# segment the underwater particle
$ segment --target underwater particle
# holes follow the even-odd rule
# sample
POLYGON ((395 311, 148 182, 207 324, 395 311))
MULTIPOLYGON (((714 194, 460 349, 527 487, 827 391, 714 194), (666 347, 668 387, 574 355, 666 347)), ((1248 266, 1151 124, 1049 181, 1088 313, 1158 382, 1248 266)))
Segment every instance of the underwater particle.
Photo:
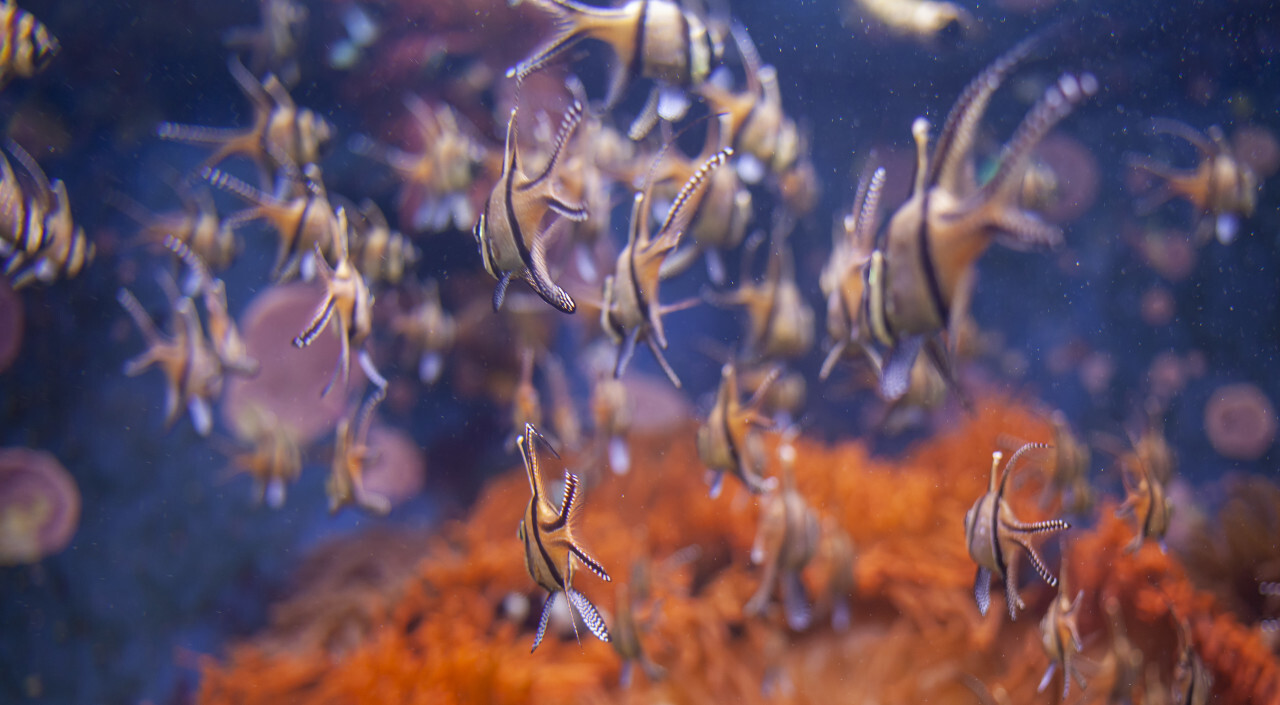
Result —
POLYGON ((228 381, 222 409, 223 422, 240 436, 244 436, 244 415, 255 406, 273 415, 289 430, 300 445, 305 445, 330 431, 345 411, 349 389, 361 389, 363 376, 358 365, 353 369, 350 387, 335 385, 328 395, 321 397, 319 392, 331 377, 340 346, 339 338, 331 335, 319 335, 306 350, 300 350, 292 346, 292 335, 312 317, 320 289, 318 284, 276 285, 255 297, 241 317, 240 324, 250 356, 260 361, 261 370, 255 379, 236 377, 228 381))
POLYGON ((1276 413, 1273 404, 1258 387, 1247 383, 1220 386, 1213 394, 1205 409, 1205 430, 1211 444, 1218 453, 1229 460, 1255 461, 1263 457, 1274 442, 1277 430, 1276 413))
POLYGON ((403 431, 379 425, 370 430, 368 444, 374 459, 364 472, 364 490, 387 499, 393 508, 419 494, 424 487, 427 468, 425 459, 421 450, 413 439, 403 431))
POLYGON ((6 370, 17 357, 21 347, 24 322, 24 311, 21 300, 9 284, 7 279, 0 277, 0 372, 6 370))
POLYGON ((1166 286, 1154 285, 1142 294, 1140 305, 1140 314, 1143 321, 1148 325, 1154 327, 1162 327, 1168 325, 1173 319, 1176 314, 1176 305, 1172 294, 1166 286))
POLYGON ((54 456, 47 452, 23 448, 0 449, 0 565, 15 565, 33 563, 63 550, 70 542, 79 523, 80 493, 73 478, 54 456))
POLYGON ((1055 174, 1055 192, 1049 205, 1041 210, 1043 217, 1050 222, 1067 223, 1075 220, 1088 211, 1096 201, 1099 188, 1099 169, 1097 160, 1088 147, 1073 137, 1056 133, 1047 137, 1038 147, 1035 154, 1037 159, 1048 166, 1055 174))

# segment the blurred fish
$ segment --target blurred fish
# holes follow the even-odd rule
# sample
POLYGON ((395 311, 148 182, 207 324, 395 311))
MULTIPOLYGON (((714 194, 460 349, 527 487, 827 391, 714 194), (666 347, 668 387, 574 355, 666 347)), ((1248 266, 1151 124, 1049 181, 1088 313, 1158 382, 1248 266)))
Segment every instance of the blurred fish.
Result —
POLYGON ((728 472, 738 477, 752 494, 761 494, 775 485, 777 480, 766 480, 762 475, 764 464, 762 453, 753 440, 752 428, 772 427, 772 421, 761 414, 759 409, 765 394, 780 372, 780 368, 774 368, 771 374, 765 378, 745 405, 741 403, 736 369, 732 362, 723 365, 721 381, 715 400, 707 419, 698 429, 697 442, 699 457, 712 473, 710 494, 712 498, 718 497, 722 488, 723 474, 728 472))
POLYGON ((1068 570, 1066 561, 1061 564, 1058 596, 1051 603, 1041 622, 1042 645, 1051 662, 1038 685, 1038 692, 1045 692, 1056 670, 1061 670, 1063 682, 1063 702, 1069 695, 1070 683, 1073 677, 1082 689, 1087 687, 1086 681, 1074 662, 1084 648, 1079 635, 1078 619, 1083 590, 1078 591, 1073 599, 1068 598, 1069 591, 1067 586, 1068 570))
POLYGON ((650 589, 649 559, 640 557, 633 563, 629 582, 618 584, 615 602, 614 628, 610 642, 622 661, 619 680, 622 687, 627 689, 631 685, 633 665, 638 663, 651 683, 661 680, 666 676, 665 670, 648 656, 640 640, 642 625, 637 616, 641 602, 647 599, 650 589))
MULTIPOLYGON (((654 181, 650 175, 643 189, 635 194, 627 245, 618 256, 615 273, 605 279, 601 311, 601 326, 619 348, 614 375, 619 378, 625 370, 639 341, 643 339, 668 377, 677 388, 681 386, 680 380, 660 352, 668 346, 661 318, 664 314, 684 309, 696 304, 696 299, 664 307, 657 300, 663 262, 677 248, 695 213, 694 205, 705 192, 711 175, 733 152, 726 147, 707 159, 686 182, 672 203, 655 237, 648 229, 654 181)), ((664 157, 661 152, 655 160, 655 165, 664 157)))
POLYGON ((0 241, 8 241, 4 273, 9 277, 13 290, 19 290, 37 281, 48 284, 59 278, 75 278, 92 260, 97 250, 73 218, 65 185, 60 179, 50 182, 36 161, 14 141, 6 140, 6 147, 31 179, 30 190, 22 188, 7 160, 0 155, 0 226, 0 241))
POLYGON ((457 338, 457 322, 441 305, 437 281, 431 279, 420 291, 417 303, 407 312, 398 313, 392 318, 391 327, 394 334, 402 339, 406 348, 414 358, 419 379, 426 384, 434 384, 441 376, 445 355, 452 349, 457 338))
POLYGON ((374 298, 365 279, 352 263, 349 254, 349 228, 345 209, 339 208, 336 214, 336 262, 331 268, 321 252, 319 243, 315 244, 315 256, 319 274, 326 287, 326 293, 312 320, 303 331, 294 338, 293 345, 298 348, 306 348, 327 327, 331 319, 336 321, 336 332, 341 343, 341 351, 335 372, 321 392, 321 396, 327 394, 340 374, 345 387, 349 379, 352 350, 360 351, 372 331, 372 313, 374 298))
POLYGON ((1028 452, 1047 447, 1043 444, 1027 443, 1017 450, 1005 466, 1002 475, 999 471, 1003 454, 999 451, 993 452, 989 489, 967 512, 965 518, 965 538, 970 556, 978 565, 974 588, 975 598, 981 614, 986 615, 990 599, 990 582, 992 575, 1005 579, 1008 608, 1011 619, 1016 619, 1018 609, 1026 607, 1017 592, 1018 548, 1024 550, 1039 576, 1050 586, 1057 586, 1057 580, 1048 569, 1032 541, 1032 537, 1059 532, 1070 528, 1070 524, 1059 519, 1025 524, 1016 518, 1004 497, 1005 488, 1009 477, 1017 467, 1018 462, 1028 452))
POLYGON ((783 440, 779 449, 783 480, 781 490, 767 495, 760 519, 760 524, 751 554, 752 563, 765 563, 765 571, 759 587, 743 608, 745 615, 762 615, 776 586, 781 590, 782 600, 788 626, 795 631, 802 631, 809 626, 812 615, 800 574, 816 552, 821 534, 817 514, 797 490, 794 477, 795 449, 789 440, 783 440))
POLYGON ((329 498, 329 509, 332 514, 347 505, 354 505, 372 514, 381 516, 387 514, 391 507, 388 499, 365 489, 363 481, 367 464, 375 460, 374 451, 368 446, 368 436, 376 407, 386 396, 386 387, 375 384, 373 393, 349 416, 339 420, 335 434, 335 444, 331 472, 326 482, 326 492, 329 498))
POLYGON ((869 266, 875 250, 879 203, 886 176, 884 168, 880 167, 860 179, 853 210, 833 232, 832 251, 820 274, 819 285, 827 301, 826 325, 830 347, 819 373, 820 379, 825 380, 839 360, 851 351, 859 352, 872 364, 878 376, 881 370, 882 361, 878 351, 874 348, 870 317, 871 311, 882 311, 882 303, 877 297, 883 292, 868 288, 869 266))
POLYGON ((590 402, 593 424, 593 441, 596 446, 595 457, 604 459, 613 474, 622 475, 628 474, 631 464, 627 436, 630 430, 632 413, 630 396, 624 383, 613 377, 610 371, 602 370, 595 378, 592 386, 590 402))
POLYGON ((616 57, 605 105, 607 109, 615 105, 630 80, 639 77, 653 78, 675 87, 694 86, 704 82, 720 53, 704 20, 678 0, 630 0, 620 7, 597 7, 570 0, 527 0, 532 4, 552 14, 556 28, 554 35, 508 73, 521 81, 585 39, 597 39, 609 45, 616 57))
POLYGON ((976 183, 973 150, 976 131, 994 91, 1037 42, 1033 36, 1000 58, 967 86, 945 121, 933 158, 928 153, 929 121, 919 117, 911 127, 917 146, 916 176, 909 199, 896 210, 887 225, 885 250, 872 252, 865 291, 871 328, 878 343, 886 348, 880 390, 885 399, 895 399, 907 391, 915 358, 923 348, 951 386, 959 390, 949 350, 943 336, 965 312, 954 305, 972 286, 973 264, 994 240, 1018 249, 1058 245, 1062 232, 1023 210, 1018 202, 1022 177, 1032 150, 1046 133, 1098 87, 1093 75, 1063 75, 1047 89, 1041 100, 1032 107, 1004 149, 997 172, 981 187, 976 183))
POLYGON ((322 259, 333 254, 333 245, 338 239, 336 218, 318 167, 308 164, 300 175, 294 173, 283 195, 275 196, 258 189, 223 171, 207 167, 201 172, 204 178, 217 187, 232 193, 252 205, 248 208, 234 213, 223 222, 226 227, 234 229, 251 221, 262 220, 278 233, 279 239, 278 253, 272 269, 272 277, 278 281, 288 281, 301 271, 307 280, 316 263, 311 261, 312 251, 320 251, 322 259))
POLYGON ((1132 695, 1142 673, 1143 654, 1128 638, 1123 615, 1119 601, 1114 595, 1108 595, 1103 601, 1103 607, 1107 614, 1111 643, 1100 664, 1101 682, 1111 683, 1106 700, 1111 705, 1133 701, 1132 695))
POLYGON ((1052 473, 1040 499, 1041 508, 1047 507, 1053 494, 1057 493, 1061 499, 1062 507, 1069 512, 1082 515, 1089 513, 1094 503, 1094 491, 1089 479, 1091 452, 1088 446, 1075 436, 1064 413, 1058 409, 1049 416, 1054 430, 1054 461, 1052 465, 1052 473))
POLYGON ((542 367, 545 380, 550 391, 551 426, 560 447, 574 452, 581 448, 584 442, 584 435, 580 416, 574 398, 570 380, 565 365, 561 359, 553 353, 545 352, 542 358, 542 367))
POLYGON ((273 72, 279 75, 285 85, 295 85, 300 77, 300 65, 297 57, 300 37, 308 17, 307 7, 291 0, 260 0, 260 24, 256 26, 233 28, 224 35, 223 42, 229 49, 248 52, 251 69, 256 73, 273 72))
POLYGON ((124 194, 112 192, 108 196, 108 202, 143 227, 138 238, 145 244, 163 244, 166 238, 174 238, 189 248, 213 271, 222 271, 229 267, 241 248, 233 229, 219 217, 210 190, 206 187, 195 187, 186 181, 178 178, 166 178, 165 182, 179 195, 180 209, 153 214, 124 194))
POLYGON ((1139 213, 1149 213, 1172 198, 1185 198, 1198 212, 1195 231, 1203 242, 1211 231, 1222 244, 1230 244, 1238 232, 1240 219, 1250 217, 1256 208, 1259 187, 1258 178, 1249 165, 1237 159, 1221 128, 1215 125, 1209 128, 1207 137, 1185 123, 1170 119, 1158 118, 1151 121, 1151 132, 1179 137, 1194 146, 1201 160, 1194 170, 1180 170, 1145 156, 1129 155, 1131 165, 1154 176, 1162 182, 1156 192, 1138 203, 1139 213))
POLYGON ((770 241, 769 258, 764 282, 757 283, 743 282, 735 291, 722 295, 713 295, 712 300, 721 304, 743 306, 747 314, 748 328, 743 345, 746 356, 766 360, 793 360, 802 357, 812 348, 814 337, 814 313, 796 283, 794 259, 786 239, 794 222, 784 216, 785 223, 776 226, 770 241))
POLYGON ((183 242, 173 236, 166 236, 164 246, 178 256, 192 271, 196 284, 196 290, 201 293, 209 330, 209 338, 224 370, 250 376, 256 375, 260 368, 259 362, 250 355, 237 323, 228 310, 225 282, 212 276, 202 259, 183 242))
POLYGON ((447 104, 430 105, 420 97, 410 94, 404 97, 404 104, 413 117, 419 140, 418 151, 409 151, 396 147, 379 144, 364 135, 353 136, 350 144, 352 151, 382 162, 391 168, 401 185, 398 197, 402 223, 409 222, 411 230, 436 232, 446 229, 450 224, 459 229, 467 228, 476 220, 468 194, 486 154, 484 148, 472 135, 475 131, 447 104))
POLYGON ((254 482, 256 500, 274 509, 282 507, 285 501, 288 486, 299 478, 302 467, 301 451, 292 430, 272 413, 253 404, 237 422, 242 440, 251 447, 246 451, 234 451, 230 453, 232 464, 240 471, 249 474, 254 482))
POLYGON ((351 240, 351 256, 357 268, 372 285, 382 284, 397 285, 402 281, 405 275, 420 259, 421 253, 401 232, 392 230, 380 208, 372 200, 366 199, 355 208, 349 210, 353 228, 351 240))
POLYGON ((158 366, 166 377, 165 426, 170 428, 184 408, 189 412, 193 426, 199 435, 207 436, 212 428, 212 404, 220 395, 223 383, 223 370, 216 354, 205 338, 194 303, 189 297, 182 297, 172 300, 171 336, 163 335, 129 289, 121 288, 116 298, 134 321, 148 346, 144 352, 126 362, 124 371, 127 376, 137 376, 153 365, 158 366))
MULTIPOLYGON (((532 425, 526 425, 524 434, 518 438, 517 444, 525 465, 532 495, 517 532, 524 547, 525 566, 532 579, 549 593, 544 605, 531 651, 535 651, 542 640, 558 593, 563 592, 571 607, 581 618, 592 634, 602 641, 610 641, 609 631, 595 606, 571 585, 576 560, 606 582, 611 580, 604 568, 579 545, 574 535, 575 510, 578 491, 578 478, 566 470, 563 498, 560 509, 555 509, 547 495, 540 471, 535 443, 541 442, 555 452, 532 425)), ((577 635, 577 623, 575 619, 574 630, 577 635)))
POLYGON ((31 14, 19 8, 14 0, 4 0, 0 5, 0 90, 14 77, 29 78, 44 70, 61 49, 59 43, 46 26, 31 14))
POLYGON ((1176 705, 1207 705, 1212 689, 1213 678, 1195 648, 1190 625, 1185 617, 1175 613, 1171 606, 1170 614, 1176 620, 1178 635, 1178 660, 1174 668, 1172 696, 1176 705))
POLYGON ((911 39, 923 44, 934 45, 939 43, 954 44, 962 37, 972 36, 978 26, 974 17, 967 9, 955 3, 932 0, 846 0, 849 15, 871 25, 881 27, 893 36, 911 39))
POLYGON ((834 520, 828 516, 823 523, 823 549, 828 557, 829 571, 826 583, 826 593, 830 603, 832 629, 837 632, 847 632, 851 625, 849 601, 855 590, 855 580, 854 567, 856 559, 853 542, 848 533, 834 520))
POLYGON ((548 241, 561 218, 577 221, 587 218, 588 214, 584 206, 566 203, 557 192, 558 169, 565 147, 583 115, 583 105, 575 100, 566 111, 545 166, 535 177, 527 175, 520 164, 516 129, 517 111, 513 108, 508 123, 504 154, 503 170, 472 231, 487 271, 498 280, 493 297, 494 310, 501 308, 509 282, 514 275, 524 278, 543 300, 564 313, 574 313, 576 305, 572 297, 552 281, 546 261, 548 241))
POLYGON ((520 376, 512 400, 512 435, 508 441, 508 448, 514 447, 522 429, 542 425, 542 400, 534 381, 535 354, 533 348, 526 345, 520 348, 520 376))
POLYGON ((1159 544, 1162 552, 1167 550, 1164 541, 1173 512, 1173 503, 1166 493, 1164 484, 1154 474, 1149 466, 1136 453, 1123 460, 1121 476, 1127 495, 1125 501, 1117 510, 1117 517, 1135 516, 1138 523, 1138 532, 1131 543, 1126 546, 1126 552, 1135 552, 1149 538, 1156 540, 1159 544))
POLYGON ((299 109, 279 79, 270 73, 260 83, 234 55, 227 63, 232 76, 251 103, 254 111, 254 123, 246 128, 217 128, 165 122, 158 127, 158 135, 163 139, 214 147, 214 152, 201 163, 201 170, 213 167, 232 155, 243 155, 253 160, 259 169, 263 189, 272 189, 278 172, 289 168, 298 169, 317 162, 330 145, 336 130, 325 118, 309 109, 299 109))

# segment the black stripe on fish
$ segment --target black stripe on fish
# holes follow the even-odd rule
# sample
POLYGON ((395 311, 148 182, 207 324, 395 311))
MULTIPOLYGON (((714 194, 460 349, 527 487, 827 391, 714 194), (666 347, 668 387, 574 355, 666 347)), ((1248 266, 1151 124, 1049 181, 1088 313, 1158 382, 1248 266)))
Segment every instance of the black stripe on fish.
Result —
POLYGON ((949 319, 949 307, 944 298, 934 260, 931 252, 928 223, 929 209, 929 192, 925 191, 922 196, 921 211, 921 221, 917 236, 918 242, 919 264, 925 278, 929 295, 943 328, 947 326, 949 319))
POLYGON ((628 72, 633 76, 640 76, 643 70, 643 64, 644 46, 646 35, 647 13, 649 0, 641 0, 632 56, 629 61, 628 72))

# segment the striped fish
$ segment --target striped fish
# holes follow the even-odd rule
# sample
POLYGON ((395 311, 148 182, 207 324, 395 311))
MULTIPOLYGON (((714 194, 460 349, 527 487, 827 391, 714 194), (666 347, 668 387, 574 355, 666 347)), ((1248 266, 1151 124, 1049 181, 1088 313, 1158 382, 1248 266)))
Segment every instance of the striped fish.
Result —
POLYGON ((13 77, 29 78, 44 70, 60 50, 59 42, 49 31, 47 27, 30 13, 19 8, 13 0, 4 0, 0 5, 0 89, 13 77))
POLYGON ((769 388, 780 373, 780 368, 772 369, 748 402, 743 404, 740 397, 736 368, 731 362, 722 367, 722 376, 714 404, 706 420, 699 428, 696 439, 699 457, 712 473, 711 496, 717 498, 722 488, 723 475, 727 472, 737 476, 752 494, 761 494, 771 487, 774 481, 766 480, 761 474, 764 468, 764 459, 751 442, 753 429, 772 426, 772 421, 761 413, 760 408, 769 388))

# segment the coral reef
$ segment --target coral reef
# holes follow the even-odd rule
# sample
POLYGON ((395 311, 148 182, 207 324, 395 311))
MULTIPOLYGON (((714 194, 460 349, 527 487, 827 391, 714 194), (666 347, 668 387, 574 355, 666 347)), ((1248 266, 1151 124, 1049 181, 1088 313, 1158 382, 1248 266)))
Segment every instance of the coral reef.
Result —
MULTIPOLYGON (((821 617, 807 633, 786 631, 779 609, 749 620, 742 609, 760 579, 748 559, 760 504, 735 482, 719 500, 707 500, 691 434, 633 436, 634 471, 624 476, 609 476, 586 495, 581 529, 604 564, 624 565, 637 555, 667 556, 692 543, 701 547, 697 559, 652 585, 659 613, 643 639, 652 659, 668 671, 660 682, 639 679, 624 691, 618 684, 621 665, 608 645, 558 632, 534 655, 527 653, 532 611, 508 609, 511 594, 542 598, 524 572, 514 531, 527 497, 526 479, 514 471, 491 483, 470 514, 430 540, 412 578, 381 598, 388 607, 365 637, 338 656, 316 644, 281 650, 272 632, 234 649, 226 663, 206 660, 199 701, 205 703, 327 702, 762 702, 780 697, 782 702, 971 702, 982 687, 1007 693, 1012 702, 1031 701, 1046 663, 1034 617, 1009 622, 999 608, 984 620, 971 601, 972 564, 966 556, 961 520, 969 503, 985 490, 990 452, 1001 434, 1048 440, 1051 431, 1039 416, 1015 404, 988 402, 950 433, 924 444, 898 464, 872 458, 860 443, 826 447, 801 438, 796 441, 796 488, 815 509, 846 531, 859 548, 851 630, 836 634, 821 617)), ((1130 556, 1122 552, 1132 535, 1109 501, 1101 509, 1098 527, 1067 534, 1073 586, 1086 594, 1078 612, 1088 659, 1104 660, 1110 642, 1104 600, 1117 601, 1131 639, 1154 669, 1147 689, 1172 680, 1177 615, 1190 623, 1194 642, 1213 675, 1216 702, 1280 703, 1280 667, 1254 633, 1224 610, 1216 597, 1193 587, 1179 561, 1149 544, 1130 556)), ((1116 670, 1102 669, 1082 695, 1082 702, 1101 702, 1112 688, 1116 670)), ((1054 591, 1033 582, 1024 591, 1032 615, 1042 612, 1054 591)), ((831 568, 819 556, 804 577, 812 593, 831 568)), ((1036 488, 1026 487, 1010 495, 1023 512, 1034 511, 1036 488)), ((586 583, 589 597, 604 601, 608 589, 586 583)))

